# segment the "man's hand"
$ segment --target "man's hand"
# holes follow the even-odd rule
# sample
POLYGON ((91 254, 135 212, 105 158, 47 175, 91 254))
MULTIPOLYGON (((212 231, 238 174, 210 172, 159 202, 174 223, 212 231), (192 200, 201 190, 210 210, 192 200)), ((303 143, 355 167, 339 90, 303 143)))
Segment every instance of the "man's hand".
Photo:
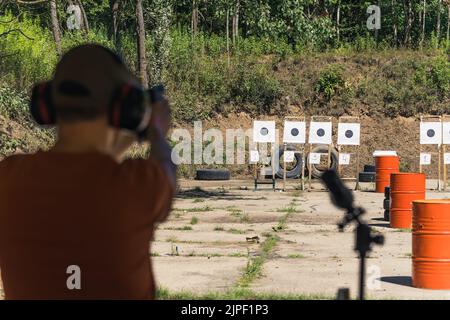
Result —
POLYGON ((152 114, 149 127, 147 133, 147 137, 151 144, 151 148, 150 157, 154 159, 160 163, 164 169, 168 178, 174 190, 176 186, 176 165, 172 162, 171 155, 171 148, 166 139, 166 136, 170 128, 170 107, 167 99, 152 105, 152 114))
POLYGON ((158 131, 165 138, 170 128, 171 120, 171 112, 169 103, 167 99, 164 99, 163 101, 153 104, 152 105, 152 113, 150 121, 150 130, 154 129, 158 131))

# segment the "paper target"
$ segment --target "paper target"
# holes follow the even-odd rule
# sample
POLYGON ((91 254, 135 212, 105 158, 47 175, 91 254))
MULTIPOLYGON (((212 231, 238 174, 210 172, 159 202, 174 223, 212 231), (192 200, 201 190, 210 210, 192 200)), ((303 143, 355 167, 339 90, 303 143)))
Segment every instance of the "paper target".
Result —
POLYGON ((283 142, 287 143, 291 143, 304 144, 306 141, 306 126, 305 122, 295 121, 285 121, 284 123, 283 142))
POLYGON ((431 163, 431 154, 429 153, 421 153, 420 156, 420 165, 430 165, 431 163))
POLYGON ((442 136, 443 144, 448 145, 450 144, 450 122, 443 122, 442 125, 442 136))
POLYGON ((331 144, 332 142, 332 123, 330 122, 311 122, 310 124, 309 137, 309 143, 314 144, 331 144))
POLYGON ((275 121, 254 121, 253 128, 253 141, 259 143, 275 143, 275 121))
POLYGON ((256 150, 251 150, 250 153, 250 163, 255 163, 259 162, 260 158, 259 156, 259 152, 256 150))
POLYGON ((294 162, 295 156, 295 152, 290 150, 286 150, 286 152, 285 150, 283 154, 284 160, 284 162, 288 163, 293 162, 294 162))
POLYGON ((444 153, 444 164, 450 164, 450 153, 444 153))
POLYGON ((339 165, 349 165, 350 163, 350 154, 346 153, 339 153, 339 165))
POLYGON ((340 145, 360 145, 360 124, 358 123, 339 123, 338 126, 338 140, 337 144, 340 145))
POLYGON ((427 145, 434 144, 438 145, 441 144, 442 140, 442 131, 441 122, 421 122, 420 125, 420 144, 427 145))
POLYGON ((321 153, 310 153, 309 156, 309 160, 310 164, 320 164, 321 160, 321 153))

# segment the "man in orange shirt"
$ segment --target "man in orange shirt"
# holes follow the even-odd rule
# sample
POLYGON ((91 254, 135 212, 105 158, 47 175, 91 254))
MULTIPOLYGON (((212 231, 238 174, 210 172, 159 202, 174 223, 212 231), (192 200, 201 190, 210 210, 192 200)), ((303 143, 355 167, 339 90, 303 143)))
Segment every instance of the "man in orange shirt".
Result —
POLYGON ((35 154, 11 156, 0 162, 0 267, 6 299, 154 299, 155 288, 149 256, 149 248, 156 223, 163 221, 168 215, 176 184, 175 167, 171 160, 171 150, 165 139, 169 126, 169 108, 166 100, 150 103, 148 94, 115 54, 105 48, 95 45, 83 45, 68 52, 59 62, 52 81, 38 85, 34 90, 31 105, 31 113, 39 124, 56 124, 58 135, 57 143, 48 151, 40 151, 35 154), (151 151, 148 159, 122 159, 125 152, 137 138, 151 142, 151 151))

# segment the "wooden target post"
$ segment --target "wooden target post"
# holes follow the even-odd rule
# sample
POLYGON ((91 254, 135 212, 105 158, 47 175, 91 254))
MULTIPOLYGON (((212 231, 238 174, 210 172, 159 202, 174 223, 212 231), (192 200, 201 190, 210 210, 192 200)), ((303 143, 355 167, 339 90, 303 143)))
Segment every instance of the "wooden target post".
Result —
POLYGON ((330 116, 312 116, 310 120, 310 128, 308 136, 309 147, 308 158, 308 178, 309 190, 313 189, 312 188, 312 172, 311 153, 313 149, 313 145, 328 145, 327 160, 327 168, 330 168, 331 163, 331 159, 332 137, 332 117, 330 116), (315 122, 319 122, 319 121, 316 120, 320 120, 320 122, 329 122, 331 123, 331 138, 329 143, 314 143, 314 141, 311 141, 311 123, 315 122))
POLYGON ((442 163, 443 167, 443 190, 446 190, 448 185, 447 169, 447 165, 449 165, 450 163, 450 155, 449 153, 447 157, 447 150, 446 146, 450 144, 450 116, 448 115, 443 115, 441 116, 442 126, 442 138, 443 142, 441 146, 442 163))
POLYGON ((422 173, 424 172, 423 166, 427 165, 431 165, 432 155, 437 155, 437 167, 438 175, 437 190, 441 190, 442 186, 441 179, 442 178, 441 171, 442 153, 444 149, 442 143, 442 116, 424 115, 420 115, 420 126, 419 133, 420 137, 419 150, 420 153, 419 158, 419 172, 422 173), (428 151, 424 152, 424 145, 432 145, 437 147, 437 151, 428 151), (425 163, 426 155, 430 155, 429 163, 425 163), (433 126, 434 123, 439 123, 439 126, 433 126))
MULTIPOLYGON (((355 190, 359 190, 359 181, 358 176, 360 164, 360 133, 361 135, 360 126, 360 120, 359 116, 343 116, 338 118, 338 137, 337 141, 338 157, 338 163, 337 170, 339 175, 341 175, 341 168, 342 166, 340 162, 341 158, 341 153, 344 147, 351 147, 355 149, 354 153, 349 153, 350 159, 354 155, 356 156, 355 173, 354 177, 345 178, 342 180, 355 180, 355 190), (339 125, 342 124, 358 124, 359 126, 357 136, 356 132, 352 132, 352 136, 347 136, 345 131, 345 137, 339 141, 339 137, 341 133, 339 131, 339 125)), ((357 128, 350 128, 355 130, 357 128)))
MULTIPOLYGON (((306 150, 305 145, 306 141, 302 143, 295 142, 295 144, 301 146, 299 150, 287 150, 287 146, 291 143, 293 144, 294 142, 285 142, 283 139, 283 191, 286 191, 286 184, 287 186, 286 179, 287 181, 286 172, 286 166, 287 164, 285 155, 287 151, 294 151, 294 156, 297 154, 301 154, 301 190, 304 191, 305 189, 304 178, 305 180, 305 159, 306 161, 305 154, 306 150)), ((306 125, 306 116, 289 116, 285 118, 285 121, 297 121, 302 122, 306 125)), ((306 128, 305 130, 305 136, 306 134, 306 128)), ((284 139, 284 134, 283 137, 284 139)))

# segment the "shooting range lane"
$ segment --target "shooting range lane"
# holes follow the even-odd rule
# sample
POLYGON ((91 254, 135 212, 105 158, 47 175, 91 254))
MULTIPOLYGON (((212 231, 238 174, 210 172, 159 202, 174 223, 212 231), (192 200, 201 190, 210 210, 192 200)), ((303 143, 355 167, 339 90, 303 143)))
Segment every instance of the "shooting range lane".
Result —
MULTIPOLYGON (((294 294, 333 298, 340 287, 350 287, 352 296, 356 297, 358 281, 358 258, 353 250, 354 236, 352 227, 339 234, 336 224, 342 217, 342 213, 331 204, 328 194, 321 190, 321 184, 313 183, 315 192, 290 191, 282 193, 269 190, 252 191, 252 182, 248 180, 235 180, 220 182, 204 182, 182 180, 182 192, 177 198, 169 221, 159 226, 151 252, 157 255, 152 257, 157 283, 171 292, 187 291, 196 295, 213 292, 222 292, 234 287, 242 276, 247 264, 247 254, 254 258, 260 254, 261 246, 270 234, 279 237, 276 245, 271 249, 262 266, 262 276, 253 278, 248 288, 255 292, 277 294, 294 294), (279 225, 280 219, 286 215, 289 207, 294 208, 287 218, 283 228, 275 232, 273 228, 279 225), (245 238, 258 236, 261 243, 249 242, 245 238), (196 187, 200 187, 203 192, 189 192, 196 187), (190 224, 194 215, 198 220, 196 224, 190 224), (178 257, 174 251, 173 245, 178 246, 178 257), (240 186, 247 186, 249 190, 240 190, 240 186), (187 226, 193 230, 181 230, 187 226)), ((383 194, 371 192, 355 192, 355 205, 363 206, 368 210, 364 217, 374 229, 383 233, 386 239, 384 247, 375 246, 367 261, 367 298, 385 299, 446 299, 450 297, 450 291, 425 290, 412 287, 411 255, 412 251, 411 232, 389 228, 389 222, 383 221, 383 194)), ((449 193, 430 191, 426 193, 428 199, 450 197, 449 193)), ((293 190, 295 183, 288 180, 288 190, 293 190)))

